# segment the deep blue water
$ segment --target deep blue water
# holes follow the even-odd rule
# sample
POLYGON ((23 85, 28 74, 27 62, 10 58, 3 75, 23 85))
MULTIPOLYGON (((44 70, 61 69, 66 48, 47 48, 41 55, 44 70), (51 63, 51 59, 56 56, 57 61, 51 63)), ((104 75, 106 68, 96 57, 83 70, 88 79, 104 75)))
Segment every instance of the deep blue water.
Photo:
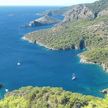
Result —
MULTIPOLYGON (((52 9, 56 9, 59 7, 0 7, 0 83, 3 83, 10 91, 21 87, 30 85, 35 86, 43 86, 62 87, 66 90, 91 95, 98 96, 102 96, 99 91, 103 89, 108 87, 108 73, 104 72, 100 66, 94 65, 84 64, 80 64, 79 59, 77 56, 81 51, 69 50, 71 51, 52 51, 39 46, 31 44, 25 41, 21 40, 21 37, 27 33, 32 31, 50 27, 53 25, 48 26, 44 26, 32 28, 26 28, 22 27, 30 21, 39 17, 41 16, 36 16, 36 13, 42 12, 46 10, 52 9), (72 73, 75 73, 77 76, 77 80, 71 81, 72 73), (17 62, 21 62, 21 66, 17 66, 17 62)), ((3 88, 0 92, 1 96, 5 93, 4 89, 3 88)), ((55 17, 59 17, 61 16, 57 16, 55 17)))

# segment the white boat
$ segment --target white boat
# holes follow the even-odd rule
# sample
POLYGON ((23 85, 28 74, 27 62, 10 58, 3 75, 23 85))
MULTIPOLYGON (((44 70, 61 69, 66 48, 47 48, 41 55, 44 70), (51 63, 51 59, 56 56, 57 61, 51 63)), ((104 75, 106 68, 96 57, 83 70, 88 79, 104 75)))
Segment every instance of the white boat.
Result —
POLYGON ((18 61, 17 66, 20 66, 22 64, 19 62, 18 61))
POLYGON ((72 80, 75 80, 76 78, 76 76, 73 72, 72 76, 72 80))
POLYGON ((8 92, 10 90, 6 89, 5 88, 5 92, 8 92))

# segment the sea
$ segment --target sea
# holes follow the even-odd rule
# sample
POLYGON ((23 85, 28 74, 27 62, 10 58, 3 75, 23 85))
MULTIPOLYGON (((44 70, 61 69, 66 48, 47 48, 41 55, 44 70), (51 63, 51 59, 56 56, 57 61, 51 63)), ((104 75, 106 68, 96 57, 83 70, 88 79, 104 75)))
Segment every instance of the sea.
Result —
MULTIPOLYGON (((5 89, 7 89, 10 91, 21 88, 21 87, 32 86, 44 87, 45 86, 56 87, 60 87, 64 89, 65 90, 73 92, 78 93, 100 97, 104 96, 99 92, 103 89, 108 88, 108 73, 103 70, 100 66, 92 64, 82 64, 80 63, 80 59, 77 55, 84 51, 78 50, 54 51, 45 48, 38 45, 35 45, 21 39, 24 35, 30 32, 36 31, 53 27, 55 25, 47 25, 35 27, 26 27, 25 25, 29 24, 29 22, 37 18, 41 17, 42 13, 46 11, 53 10, 61 8, 62 7, 0 7, 0 84, 4 85, 4 89, 0 89, 0 98, 2 98, 6 92, 5 89), (76 76, 76 80, 72 80, 72 76, 73 72, 76 76), (20 63, 20 65, 17 64, 20 63)), ((63 19, 63 16, 59 15, 55 15, 54 17, 56 18, 63 19)))

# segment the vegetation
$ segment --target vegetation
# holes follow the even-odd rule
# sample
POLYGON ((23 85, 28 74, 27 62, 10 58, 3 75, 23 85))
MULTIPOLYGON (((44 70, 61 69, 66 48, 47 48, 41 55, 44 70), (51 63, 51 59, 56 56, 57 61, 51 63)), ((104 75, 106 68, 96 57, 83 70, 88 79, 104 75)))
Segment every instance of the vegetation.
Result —
MULTIPOLYGON (((108 11, 107 6, 108 6, 108 1, 106 0, 101 0, 91 4, 84 4, 87 6, 92 10, 95 15, 96 18, 91 20, 85 19, 81 19, 73 21, 69 21, 64 23, 59 24, 56 26, 49 29, 42 30, 35 32, 30 33, 25 36, 24 39, 30 41, 30 42, 39 44, 46 47, 50 49, 56 50, 71 49, 80 49, 87 48, 88 50, 86 52, 82 53, 85 57, 87 61, 90 61, 94 63, 103 64, 106 66, 102 66, 106 69, 108 69, 108 64, 107 60, 108 56, 108 19, 108 15, 106 14, 102 14, 98 16, 99 13, 106 9, 107 9, 105 12, 108 11)), ((72 8, 71 6, 70 8, 72 8)), ((70 13, 71 15, 71 12, 70 13)))
POLYGON ((82 39, 86 42, 86 47, 92 48, 93 47, 100 47, 104 46, 108 44, 107 37, 108 33, 108 29, 107 25, 108 21, 108 17, 104 16, 102 17, 96 18, 96 19, 91 21, 89 20, 81 20, 74 22, 68 23, 61 26, 54 27, 50 29, 41 30, 37 32, 33 32, 28 34, 25 36, 26 40, 28 40, 34 43, 37 42, 38 42, 48 47, 48 48, 57 49, 63 49, 76 48, 74 47, 80 48, 80 43, 82 39))
POLYGON ((103 99, 94 97, 92 96, 87 96, 79 94, 66 91, 65 92, 62 88, 58 88, 42 87, 43 88, 35 87, 31 87, 31 86, 29 87, 21 88, 21 89, 13 91, 9 93, 5 96, 5 98, 0 101, 0 108, 108 108, 108 99, 107 97, 103 99))
MULTIPOLYGON (((87 51, 83 52, 81 55, 89 62, 91 62, 96 63, 101 65, 106 69, 108 69, 108 16, 104 15, 102 16, 98 16, 98 13, 102 11, 108 7, 108 0, 101 0, 91 4, 87 4, 85 5, 94 12, 96 18, 91 20, 85 20, 81 19, 73 22, 74 21, 69 21, 58 25, 49 29, 42 30, 35 32, 30 33, 25 36, 24 35, 24 39, 30 41, 30 42, 39 44, 44 46, 50 49, 56 50, 65 49, 80 49, 87 48, 87 51)), ((99 98, 91 96, 87 96, 76 93, 71 93, 73 92, 66 91, 61 88, 39 87, 33 87, 29 86, 31 87, 24 87, 18 90, 13 91, 6 94, 4 98, 5 99, 0 100, 0 108, 108 108, 108 97, 103 98, 99 98)), ((67 11, 67 10, 73 8, 72 7, 68 8, 63 8, 65 9, 57 12, 66 15, 63 13, 67 11)), ((50 14, 54 14, 54 12, 52 13, 48 13, 50 14)))
POLYGON ((108 0, 101 0, 97 1, 95 3, 87 4, 86 4, 94 13, 98 14, 98 12, 102 11, 102 10, 107 8, 108 6, 108 0))
MULTIPOLYGON (((99 39, 100 39, 101 42, 101 40, 100 38, 102 37, 94 37, 94 36, 90 31, 89 33, 87 28, 89 28, 91 24, 91 27, 93 22, 94 24, 94 21, 82 21, 84 20, 80 21, 73 23, 67 24, 63 26, 54 27, 50 29, 45 30, 41 30, 37 32, 32 32, 34 33, 27 34, 27 36, 25 36, 26 39, 34 43, 37 42, 39 42, 47 46, 48 47, 54 49, 52 48, 57 49, 61 49, 72 48, 74 46, 78 47, 81 39, 86 38, 88 45, 91 44, 91 45, 93 44, 93 46, 96 42, 97 40, 97 44, 99 39), (90 43, 91 41, 92 43, 90 43)), ((92 27, 91 29, 93 29, 92 27)))
POLYGON ((84 52, 83 54, 86 58, 87 56, 87 61, 92 61, 94 63, 98 63, 102 64, 103 63, 107 63, 108 59, 108 48, 104 47, 106 48, 96 48, 89 51, 84 52))

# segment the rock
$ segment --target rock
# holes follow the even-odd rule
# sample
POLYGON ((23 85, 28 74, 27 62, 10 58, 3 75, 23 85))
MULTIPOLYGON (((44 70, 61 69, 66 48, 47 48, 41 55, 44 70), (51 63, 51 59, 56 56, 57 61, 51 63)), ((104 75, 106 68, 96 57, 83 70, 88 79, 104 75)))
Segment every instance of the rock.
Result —
POLYGON ((39 22, 35 21, 31 21, 28 26, 31 27, 37 26, 41 26, 43 25, 39 22))
POLYGON ((99 92, 103 93, 101 94, 108 94, 108 89, 105 89, 99 92))
POLYGON ((101 63, 103 64, 100 64, 107 73, 108 71, 108 64, 107 66, 108 63, 104 64, 106 63, 101 63))
POLYGON ((95 17, 94 13, 85 5, 83 4, 78 5, 72 6, 72 8, 68 10, 65 14, 65 17, 63 22, 71 21, 75 20, 84 19, 94 19, 95 17))
POLYGON ((47 15, 46 15, 42 17, 30 22, 29 24, 30 28, 32 26, 40 26, 48 24, 54 24, 59 22, 59 20, 54 18, 47 15))
POLYGON ((103 16, 108 16, 108 8, 106 9, 105 9, 98 13, 98 17, 103 16))

